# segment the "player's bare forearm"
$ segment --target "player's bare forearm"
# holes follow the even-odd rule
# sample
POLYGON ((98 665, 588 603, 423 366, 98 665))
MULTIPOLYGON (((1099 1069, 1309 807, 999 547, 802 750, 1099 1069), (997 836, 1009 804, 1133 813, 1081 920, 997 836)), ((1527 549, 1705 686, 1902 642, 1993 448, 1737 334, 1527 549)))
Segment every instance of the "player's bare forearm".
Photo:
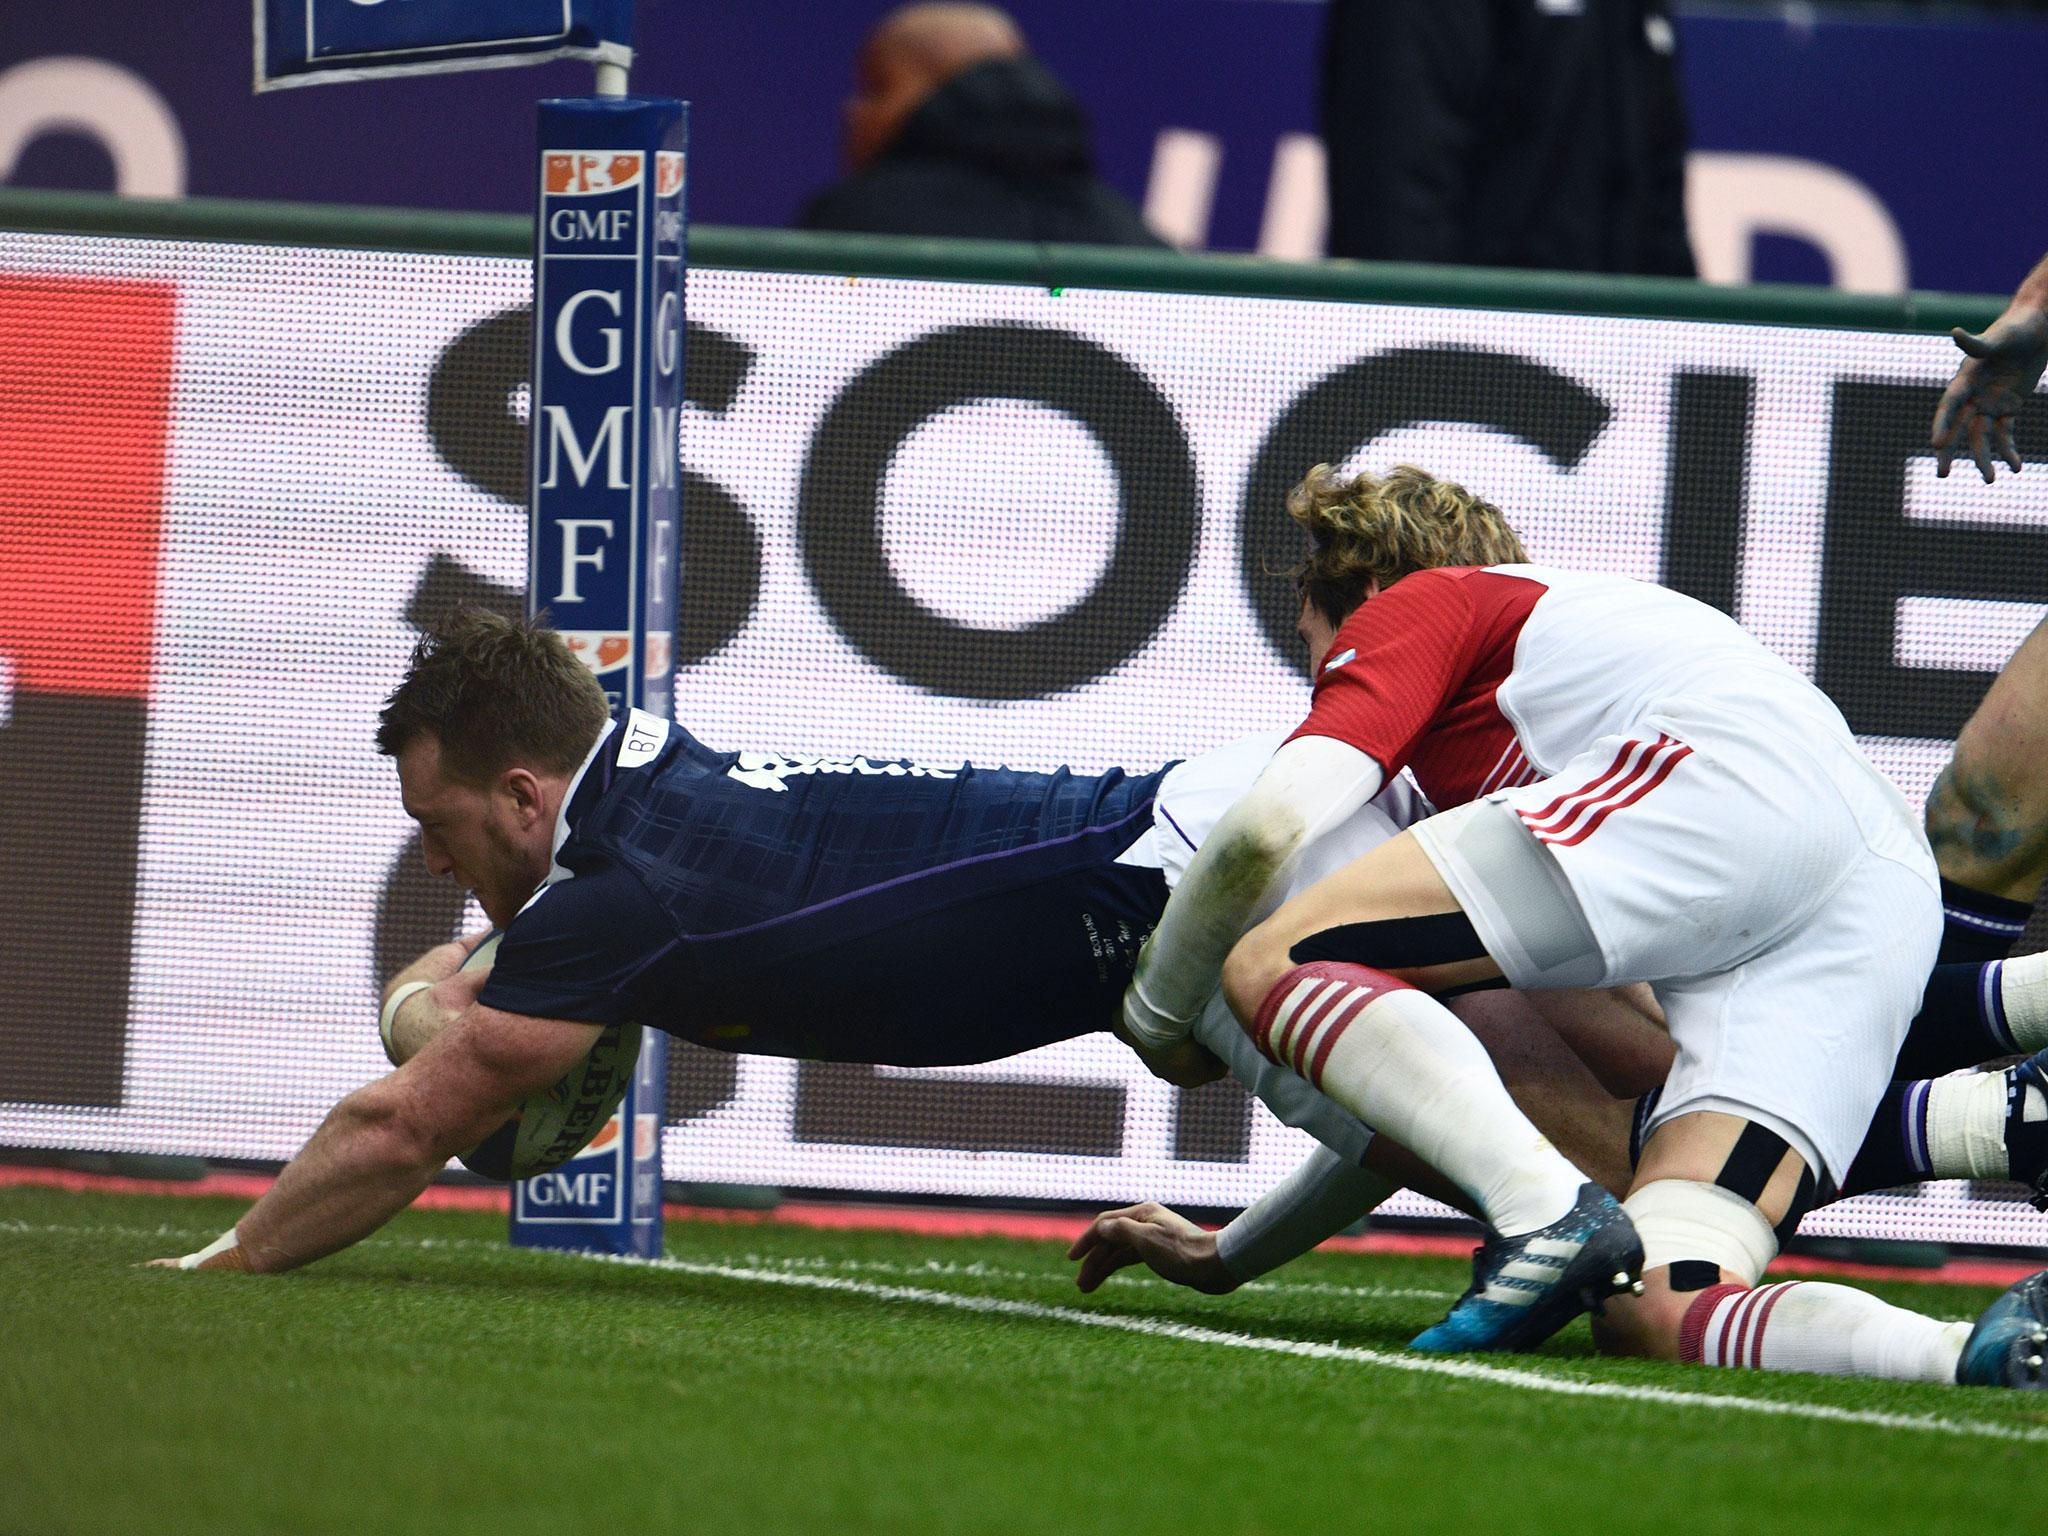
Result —
POLYGON ((2048 873, 2048 726, 2040 703, 2048 689, 2048 621, 2036 627, 2003 668, 1960 733, 1953 758, 1937 778, 1926 802, 1926 829, 1943 877, 1967 887, 2015 900, 2032 901, 2048 873))
POLYGON ((1269 804, 1256 788, 1225 815, 1190 864, 1154 932, 1142 948, 1125 1002, 1123 1022, 1130 1038, 1146 1052, 1161 1052, 1182 1041, 1198 1012, 1219 983, 1223 961, 1245 929, 1270 884, 1301 839, 1301 822, 1284 803, 1269 804))
POLYGON ((1993 774, 1974 771, 1959 760, 1944 768, 1929 793, 1925 814, 1926 829, 1943 877, 1963 886, 2021 902, 2034 900, 2048 871, 2048 815, 2002 785, 1993 774))
POLYGON ((554 1083, 588 1052, 600 1026, 512 1014, 477 1004, 431 1042, 414 1060, 344 1099, 232 1235, 233 1251, 211 1254, 223 1266, 269 1272, 295 1268, 371 1234, 411 1201, 449 1157, 489 1136, 527 1097, 554 1083))
POLYGON ((395 1073, 340 1102, 277 1181, 235 1227, 249 1269, 260 1274, 290 1270, 347 1247, 376 1231, 419 1196, 450 1153, 409 1125, 401 1093, 393 1091, 395 1073))

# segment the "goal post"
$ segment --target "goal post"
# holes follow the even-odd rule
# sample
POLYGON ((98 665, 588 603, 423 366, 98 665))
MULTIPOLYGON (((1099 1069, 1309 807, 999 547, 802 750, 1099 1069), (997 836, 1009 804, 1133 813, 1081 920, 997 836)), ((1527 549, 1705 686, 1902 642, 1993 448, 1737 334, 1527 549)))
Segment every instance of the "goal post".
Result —
MULTIPOLYGON (((621 96, 547 100, 540 104, 529 422, 531 535, 528 569, 528 610, 546 617, 603 683, 620 730, 633 731, 637 715, 671 719, 679 586, 680 524, 678 417, 682 394, 687 105, 672 99, 621 96)), ((577 1159, 515 1186, 511 1222, 513 1243, 653 1256, 661 1248, 661 1116, 666 1086, 667 1037, 646 1029, 636 1073, 616 1116, 577 1159)))

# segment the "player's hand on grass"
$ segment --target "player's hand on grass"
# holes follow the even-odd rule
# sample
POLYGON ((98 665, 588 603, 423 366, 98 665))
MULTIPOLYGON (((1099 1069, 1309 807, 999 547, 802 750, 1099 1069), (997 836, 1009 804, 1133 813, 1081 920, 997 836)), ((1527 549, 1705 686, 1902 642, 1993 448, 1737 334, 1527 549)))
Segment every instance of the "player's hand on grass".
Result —
POLYGON ((231 1229, 211 1244, 191 1254, 148 1261, 142 1267, 161 1267, 186 1270, 219 1270, 245 1273, 252 1272, 248 1252, 240 1244, 238 1231, 231 1229))
POLYGON ((174 1269, 248 1271, 248 1264, 240 1257, 241 1249, 229 1250, 235 1257, 231 1258, 226 1255, 220 1255, 193 1265, 186 1265, 183 1257, 167 1257, 149 1261, 142 1267, 162 1267, 174 1269))
POLYGON ((1215 1295, 1227 1294, 1238 1284, 1218 1258, 1216 1235, 1153 1201, 1100 1214, 1070 1248, 1068 1257, 1081 1263, 1075 1282, 1082 1293, 1092 1293, 1119 1269, 1142 1263, 1170 1282, 1215 1295))
POLYGON ((1978 336, 1955 327, 1950 334, 1967 356, 1942 395, 1933 422, 1931 442, 1937 451, 1937 476, 1946 476, 1957 452, 1965 446, 1986 484, 1995 481, 1994 456, 2018 473, 2023 463, 2012 433, 2018 415, 2048 366, 2048 311, 2015 304, 1978 336))

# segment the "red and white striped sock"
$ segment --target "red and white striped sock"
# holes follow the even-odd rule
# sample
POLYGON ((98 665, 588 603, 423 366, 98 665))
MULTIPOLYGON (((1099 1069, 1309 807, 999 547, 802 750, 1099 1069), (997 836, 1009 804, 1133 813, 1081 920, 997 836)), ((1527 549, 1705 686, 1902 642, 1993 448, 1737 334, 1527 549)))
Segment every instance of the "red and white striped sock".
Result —
POLYGON ((1555 1221, 1570 1210, 1586 1177, 1551 1146, 1514 1104, 1481 1043, 1442 1004, 1398 979, 1365 966, 1317 961, 1288 971, 1271 989, 1254 1022, 1253 1038, 1267 1057, 1297 1072, 1359 1118, 1398 1141, 1468 1193, 1490 1224, 1507 1236, 1521 1235, 1555 1221))
POLYGON ((1683 1315, 1679 1352, 1686 1363, 1776 1371, 1793 1371, 1952 1383, 1970 1322, 1942 1322, 1891 1305, 1854 1288, 1823 1282, 1780 1282, 1753 1288, 1724 1283, 1701 1291, 1683 1315))

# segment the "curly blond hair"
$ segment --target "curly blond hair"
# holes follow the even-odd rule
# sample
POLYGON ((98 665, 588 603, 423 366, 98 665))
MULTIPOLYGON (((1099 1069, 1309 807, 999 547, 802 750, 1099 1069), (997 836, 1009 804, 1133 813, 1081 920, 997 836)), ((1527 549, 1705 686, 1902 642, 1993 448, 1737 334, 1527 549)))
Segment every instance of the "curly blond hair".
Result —
POLYGON ((1441 567, 1527 563, 1530 557, 1498 508, 1458 486, 1410 465, 1397 466, 1382 477, 1365 472, 1347 480, 1326 464, 1315 466, 1287 496, 1287 511, 1313 542, 1309 554, 1289 571, 1301 596, 1333 623, 1341 623, 1364 598, 1371 581, 1383 588, 1417 570, 1441 567))

